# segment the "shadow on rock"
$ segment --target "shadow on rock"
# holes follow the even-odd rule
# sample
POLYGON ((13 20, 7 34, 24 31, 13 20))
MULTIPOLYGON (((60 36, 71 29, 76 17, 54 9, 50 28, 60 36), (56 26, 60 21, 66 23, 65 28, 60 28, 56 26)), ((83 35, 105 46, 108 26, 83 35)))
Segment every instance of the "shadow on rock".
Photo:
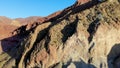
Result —
POLYGON ((78 20, 78 18, 77 15, 75 21, 65 26, 63 30, 61 30, 61 32, 63 35, 62 41, 65 42, 67 41, 65 40, 69 39, 67 38, 73 35, 76 31, 78 20))
POLYGON ((111 49, 107 57, 108 67, 111 68, 120 68, 120 44, 115 44, 111 49))
POLYGON ((73 61, 71 60, 68 62, 67 63, 65 66, 64 64, 62 68, 69 68, 67 67, 72 68, 96 68, 94 65, 85 63, 83 60, 77 61, 73 61))
POLYGON ((19 36, 17 35, 7 38, 1 40, 1 45, 2 51, 7 53, 12 57, 14 56, 11 54, 14 54, 9 52, 16 47, 17 47, 18 44, 21 40, 19 36))
POLYGON ((99 20, 100 21, 98 18, 90 24, 87 30, 88 31, 90 35, 88 39, 89 43, 92 41, 93 37, 97 30, 100 24, 99 20))

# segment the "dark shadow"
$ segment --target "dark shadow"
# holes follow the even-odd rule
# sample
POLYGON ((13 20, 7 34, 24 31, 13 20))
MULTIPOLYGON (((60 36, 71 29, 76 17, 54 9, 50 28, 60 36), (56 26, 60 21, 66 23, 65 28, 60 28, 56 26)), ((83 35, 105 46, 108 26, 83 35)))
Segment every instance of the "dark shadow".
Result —
POLYGON ((21 39, 18 35, 17 35, 7 38, 1 40, 1 45, 3 52, 5 52, 11 56, 13 58, 15 58, 15 53, 15 52, 17 52, 12 50, 16 48, 14 47, 18 47, 16 46, 20 43, 21 39), (11 52, 12 51, 14 52, 11 52))
MULTIPOLYGON (((7 52, 8 53, 12 48, 17 47, 18 43, 21 41, 21 37, 20 37, 17 35, 7 38, 1 40, 1 44, 3 52, 7 52)), ((11 56, 10 53, 9 55, 11 56)))
MULTIPOLYGON (((18 55, 21 53, 18 53, 18 49, 20 44, 23 39, 24 38, 18 35, 14 35, 14 36, 0 40, 1 41, 1 45, 3 53, 1 54, 4 54, 4 52, 8 54, 11 58, 10 57, 9 61, 12 59, 16 59, 14 60, 18 59, 18 55)), ((16 67, 11 67, 14 68, 18 68, 16 67)), ((2 57, 1 59, 3 59, 2 57)), ((21 51, 22 51, 22 50, 21 49, 21 51)), ((2 60, 2 62, 3 62, 3 61, 2 60)), ((8 62, 8 61, 7 60, 7 62, 8 62)), ((16 62, 17 62, 17 61, 16 60, 16 62)), ((6 63, 5 62, 5 64, 6 64, 6 63)))
POLYGON ((89 65, 92 61, 94 59, 92 58, 94 57, 90 57, 88 60, 89 65))
POLYGON ((26 31, 26 27, 28 26, 23 26, 25 25, 22 26, 15 31, 19 31, 17 32, 22 34, 26 31))
POLYGON ((79 20, 77 16, 76 17, 75 21, 65 26, 63 30, 61 30, 61 32, 63 35, 62 42, 66 42, 66 40, 76 32, 77 25, 79 20))
POLYGON ((94 41, 88 50, 89 53, 91 53, 91 51, 95 45, 94 41))
POLYGON ((99 20, 100 21, 98 18, 90 24, 87 30, 89 32, 90 36, 88 38, 89 43, 92 41, 93 37, 97 30, 100 24, 99 20))
POLYGON ((96 68, 94 65, 85 63, 83 60, 78 61, 76 62, 71 60, 66 63, 68 64, 63 65, 62 68, 67 68, 71 63, 74 64, 75 67, 78 68, 96 68))
POLYGON ((107 65, 104 63, 100 63, 100 68, 107 68, 107 65))
POLYGON ((107 61, 108 65, 109 68, 120 68, 120 44, 115 44, 111 49, 107 57, 107 61))
POLYGON ((26 27, 28 26, 24 25, 16 29, 12 32, 13 35, 15 31, 16 33, 17 34, 18 34, 22 36, 25 36, 23 35, 26 31, 26 27))
POLYGON ((72 59, 70 59, 66 64, 61 67, 63 68, 67 68, 70 64, 72 61, 72 59))
POLYGON ((84 61, 79 61, 81 62, 74 62, 74 63, 76 67, 77 68, 96 68, 94 65, 85 63, 84 61))

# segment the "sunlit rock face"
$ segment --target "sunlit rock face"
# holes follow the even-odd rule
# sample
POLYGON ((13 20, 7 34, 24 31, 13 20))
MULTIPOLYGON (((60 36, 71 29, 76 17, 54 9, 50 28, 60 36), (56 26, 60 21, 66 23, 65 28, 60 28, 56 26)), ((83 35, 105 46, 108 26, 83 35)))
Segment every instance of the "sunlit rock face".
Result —
POLYGON ((119 0, 115 0, 114 2, 107 1, 101 2, 94 0, 88 1, 90 0, 78 0, 75 4, 67 8, 62 11, 56 12, 49 16, 44 18, 44 21, 40 22, 36 22, 22 26, 17 29, 15 29, 11 36, 1 40, 0 43, 2 46, 0 47, 0 51, 2 51, 0 55, 0 68, 13 68, 11 67, 18 68, 120 68, 120 17, 120 5, 118 1, 119 0), (6 45, 10 46, 10 48, 5 48, 6 45), (6 42, 10 41, 10 43, 6 44, 6 42), (11 47, 10 45, 11 45, 15 45, 11 47))
POLYGON ((92 0, 77 0, 79 4, 80 3, 83 4, 88 2, 92 0))

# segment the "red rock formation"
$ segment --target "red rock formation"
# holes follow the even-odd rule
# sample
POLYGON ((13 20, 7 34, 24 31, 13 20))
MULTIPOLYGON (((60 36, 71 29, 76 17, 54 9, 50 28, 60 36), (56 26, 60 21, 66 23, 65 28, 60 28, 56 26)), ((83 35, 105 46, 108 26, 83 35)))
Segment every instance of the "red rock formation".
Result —
POLYGON ((90 0, 77 0, 79 4, 83 4, 89 2, 87 1, 92 1, 90 0))

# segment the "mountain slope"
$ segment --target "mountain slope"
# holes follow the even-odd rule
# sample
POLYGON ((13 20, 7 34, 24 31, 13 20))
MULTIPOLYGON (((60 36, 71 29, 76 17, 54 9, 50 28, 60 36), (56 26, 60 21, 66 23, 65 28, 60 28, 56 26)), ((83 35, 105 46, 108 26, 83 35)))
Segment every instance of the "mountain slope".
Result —
POLYGON ((15 67, 22 68, 97 68, 119 68, 120 62, 120 50, 119 52, 120 44, 120 4, 117 0, 111 1, 99 2, 95 0, 91 1, 86 1, 81 3, 80 0, 78 0, 80 1, 62 11, 55 16, 46 20, 46 21, 37 24, 35 23, 34 27, 29 28, 28 30, 23 30, 26 28, 22 27, 20 27, 22 28, 17 30, 19 31, 17 36, 21 37, 21 42, 19 42, 17 46, 9 51, 10 52, 7 51, 1 54, 0 57, 0 66, 4 68, 13 68, 11 67, 17 68, 15 67))

